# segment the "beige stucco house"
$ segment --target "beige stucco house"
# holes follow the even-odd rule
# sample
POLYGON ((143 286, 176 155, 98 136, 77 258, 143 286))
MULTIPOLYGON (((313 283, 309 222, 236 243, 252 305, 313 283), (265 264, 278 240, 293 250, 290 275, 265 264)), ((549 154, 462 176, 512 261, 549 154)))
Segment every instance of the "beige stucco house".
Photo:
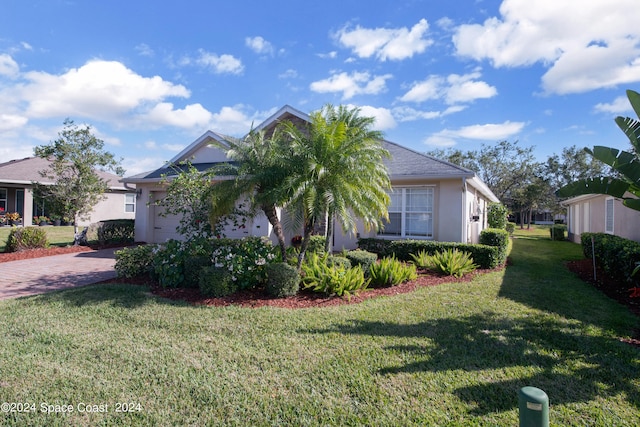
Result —
POLYGON ((610 196, 597 194, 587 194, 567 199, 562 203, 567 209, 567 221, 568 237, 572 242, 580 243, 582 233, 589 232, 607 233, 628 239, 640 242, 640 212, 626 207, 622 204, 621 200, 610 196))
MULTIPOLYGON (((477 242, 480 231, 487 227, 486 210, 488 202, 498 202, 497 198, 490 190, 472 171, 412 150, 390 141, 381 141, 392 156, 386 162, 393 188, 389 210, 390 222, 380 234, 374 231, 365 234, 363 227, 359 226, 359 234, 345 234, 338 228, 335 234, 333 245, 335 250, 356 248, 357 237, 376 237, 392 239, 427 239, 460 242, 477 242)), ((168 166, 187 159, 200 170, 228 161, 224 152, 212 146, 212 142, 225 143, 225 136, 216 132, 208 131, 189 145, 166 164, 156 170, 124 178, 125 183, 136 185, 140 194, 136 208, 135 234, 136 241, 160 243, 170 238, 181 238, 176 232, 178 218, 170 216, 165 217, 158 215, 163 211, 153 203, 165 197, 166 191, 162 183, 164 175, 171 176, 174 170, 168 166)), ((228 237, 267 236, 275 240, 269 223, 264 215, 260 214, 251 220, 244 229, 229 229, 225 232, 228 237)), ((278 122, 286 120, 294 122, 309 121, 308 115, 289 106, 285 106, 256 128, 268 132, 274 128, 278 122)), ((288 229, 288 238, 299 233, 288 229)))
MULTIPOLYGON (((32 225, 33 216, 48 212, 45 199, 44 206, 34 203, 33 192, 33 181, 42 184, 52 184, 48 180, 42 177, 38 172, 47 169, 49 161, 36 156, 0 163, 0 209, 4 212, 19 212, 23 225, 32 225)), ((121 182, 119 176, 106 172, 98 171, 99 175, 108 181, 110 190, 105 194, 105 198, 96 205, 88 218, 79 221, 79 225, 83 226, 100 221, 112 219, 135 219, 136 191, 135 186, 121 182)))

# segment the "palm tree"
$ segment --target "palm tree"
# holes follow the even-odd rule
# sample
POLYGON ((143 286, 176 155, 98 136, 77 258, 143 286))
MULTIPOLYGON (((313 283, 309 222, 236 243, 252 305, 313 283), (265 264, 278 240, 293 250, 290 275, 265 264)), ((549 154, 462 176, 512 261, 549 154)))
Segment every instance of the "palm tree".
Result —
POLYGON ((237 202, 241 197, 245 197, 250 204, 250 211, 262 210, 270 223, 277 238, 283 261, 287 259, 285 238, 281 222, 278 216, 277 207, 284 205, 288 198, 286 190, 282 185, 289 172, 286 153, 285 141, 279 140, 275 132, 270 139, 266 137, 264 131, 256 131, 252 129, 243 140, 227 140, 226 145, 219 143, 213 143, 216 147, 225 151, 228 158, 237 165, 237 175, 235 179, 220 181, 213 186, 210 197, 211 203, 211 209, 209 215, 210 222, 214 224, 222 217, 233 211, 237 202))
POLYGON ((288 178, 286 187, 292 191, 289 206, 296 224, 303 226, 304 237, 298 260, 298 269, 302 264, 310 237, 317 224, 323 221, 327 222, 325 248, 330 251, 334 218, 339 222, 345 232, 357 232, 357 218, 363 220, 365 229, 381 227, 383 219, 388 219, 387 208, 390 200, 386 191, 390 186, 389 176, 382 160, 390 155, 381 145, 382 134, 371 129, 375 118, 359 116, 360 109, 325 105, 321 110, 311 114, 311 121, 305 129, 301 129, 289 122, 282 123, 280 129, 291 141, 295 170, 288 178))
MULTIPOLYGON (((633 153, 602 146, 595 146, 592 150, 585 148, 587 153, 608 165, 615 171, 619 173, 621 177, 595 177, 582 180, 569 184, 556 191, 557 197, 571 197, 586 194, 604 194, 622 199, 625 206, 635 210, 640 210, 640 160, 639 156, 640 150, 640 120, 620 116, 615 119, 616 123, 629 139, 633 148, 633 153), (630 193, 636 197, 628 197, 626 193, 630 193)), ((640 119, 640 94, 631 90, 626 90, 627 96, 636 114, 640 119)))

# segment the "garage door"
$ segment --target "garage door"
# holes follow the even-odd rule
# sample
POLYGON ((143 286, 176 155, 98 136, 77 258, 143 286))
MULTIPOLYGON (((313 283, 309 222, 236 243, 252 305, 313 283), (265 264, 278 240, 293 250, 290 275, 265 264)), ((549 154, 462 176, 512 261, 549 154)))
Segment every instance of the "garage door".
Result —
MULTIPOLYGON (((181 236, 177 233, 176 228, 179 224, 179 218, 175 215, 169 215, 165 217, 160 215, 165 209, 161 206, 154 205, 150 206, 153 210, 153 239, 154 243, 161 243, 171 239, 177 239, 181 240, 181 236)), ((154 195, 155 200, 161 200, 166 196, 166 192, 156 192, 154 195)))

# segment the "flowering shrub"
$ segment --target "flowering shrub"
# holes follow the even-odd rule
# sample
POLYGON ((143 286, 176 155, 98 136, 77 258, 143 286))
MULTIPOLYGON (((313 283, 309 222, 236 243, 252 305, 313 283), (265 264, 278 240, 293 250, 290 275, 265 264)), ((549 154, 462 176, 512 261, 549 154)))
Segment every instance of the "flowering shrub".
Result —
POLYGON ((153 252, 157 245, 140 245, 133 247, 127 247, 115 252, 115 269, 118 277, 130 278, 137 276, 149 274, 153 266, 153 252))
POLYGON ((214 267, 224 269, 230 272, 232 280, 238 283, 239 289, 247 289, 266 282, 266 278, 265 264, 273 262, 275 258, 274 249, 270 241, 264 237, 245 237, 247 238, 233 240, 229 239, 225 239, 227 244, 217 246, 213 251, 212 256, 212 260, 214 267))

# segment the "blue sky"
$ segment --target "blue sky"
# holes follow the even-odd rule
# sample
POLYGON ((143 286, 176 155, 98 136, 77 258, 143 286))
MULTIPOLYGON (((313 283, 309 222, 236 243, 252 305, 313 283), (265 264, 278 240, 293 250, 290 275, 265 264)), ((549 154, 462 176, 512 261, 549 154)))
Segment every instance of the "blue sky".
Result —
POLYGON ((626 89, 640 90, 640 10, 636 0, 552 0, 360 1, 350 0, 311 2, 237 0, 222 2, 187 0, 176 1, 2 0, 0 19, 0 162, 33 155, 33 147, 55 140, 65 118, 92 125, 95 134, 106 142, 106 149, 121 157, 128 176, 158 167, 209 129, 239 137, 286 104, 308 113, 327 103, 355 105, 377 119, 377 126, 390 140, 419 151, 451 146, 466 150, 508 139, 532 147, 540 161, 568 146, 606 145, 626 149, 630 145, 613 120, 616 115, 634 116, 624 93, 626 89))

